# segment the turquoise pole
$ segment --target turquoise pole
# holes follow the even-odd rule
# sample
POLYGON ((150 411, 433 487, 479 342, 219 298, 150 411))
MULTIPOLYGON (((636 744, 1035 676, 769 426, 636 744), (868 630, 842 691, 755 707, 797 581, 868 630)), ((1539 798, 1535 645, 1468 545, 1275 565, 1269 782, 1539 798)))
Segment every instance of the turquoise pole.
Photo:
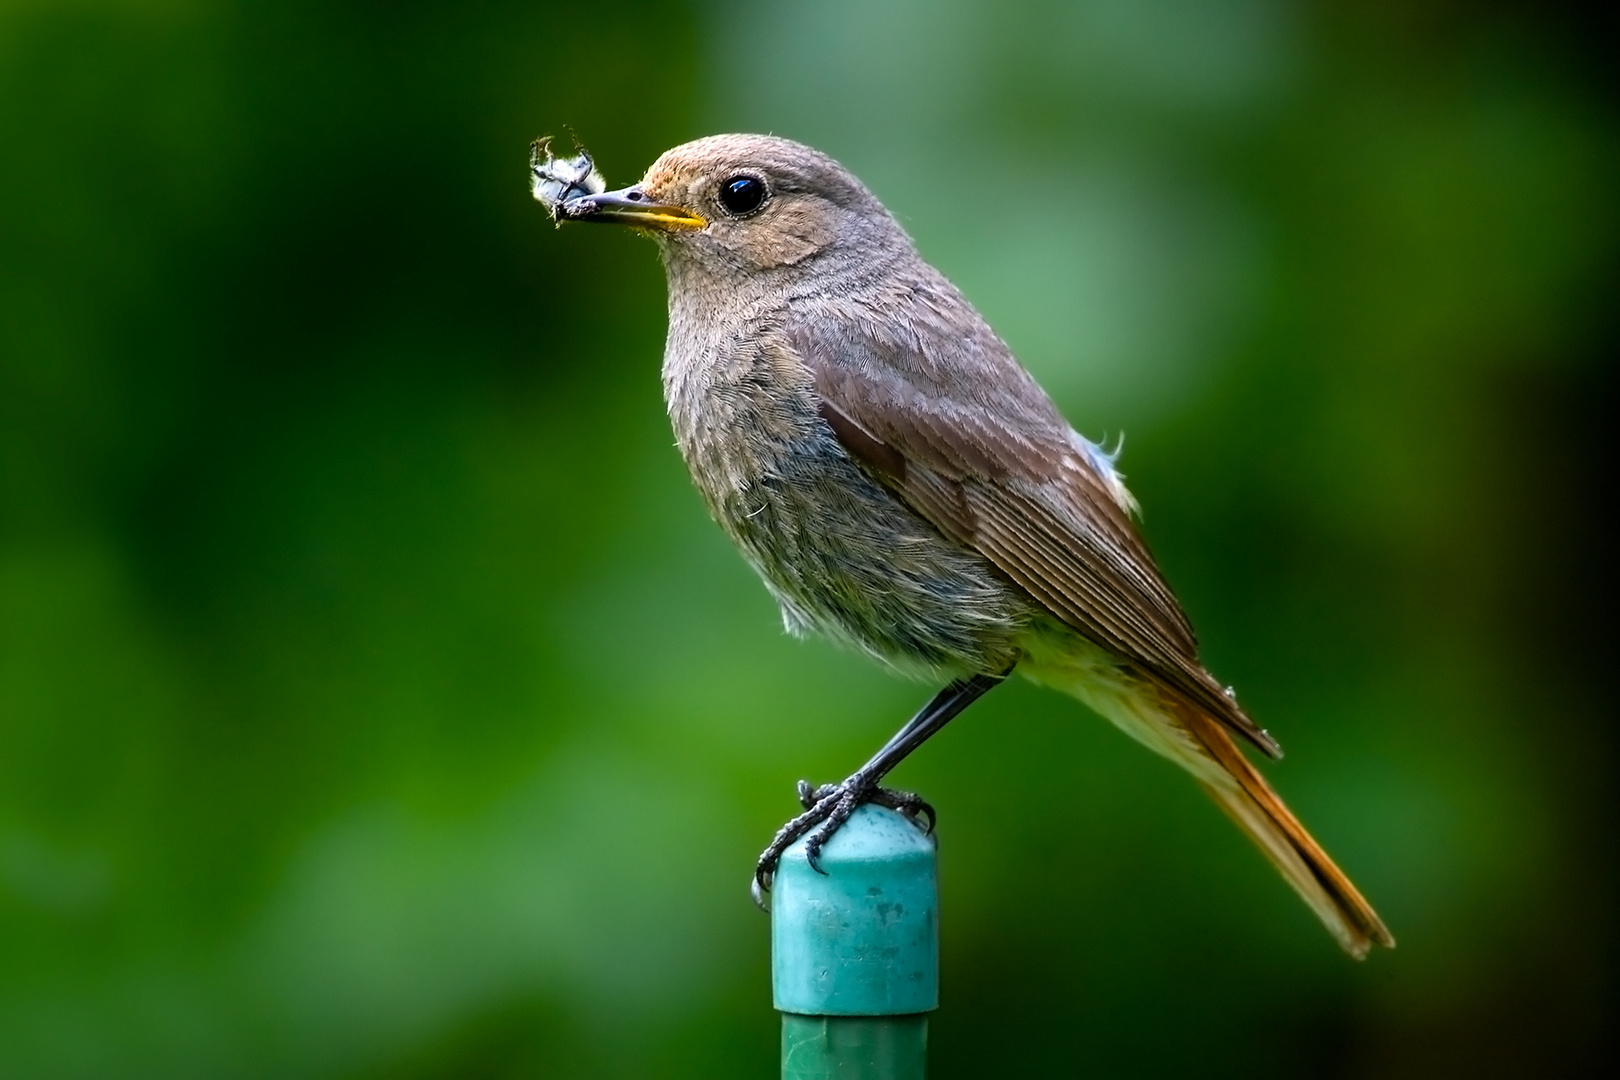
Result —
POLYGON ((810 869, 802 840, 788 849, 778 867, 771 892, 773 999, 783 1016, 781 1063, 782 1080, 923 1080, 925 1068, 927 1017, 938 1004, 938 899, 934 840, 899 813, 869 804, 861 807, 824 847, 820 859, 825 876, 810 869))

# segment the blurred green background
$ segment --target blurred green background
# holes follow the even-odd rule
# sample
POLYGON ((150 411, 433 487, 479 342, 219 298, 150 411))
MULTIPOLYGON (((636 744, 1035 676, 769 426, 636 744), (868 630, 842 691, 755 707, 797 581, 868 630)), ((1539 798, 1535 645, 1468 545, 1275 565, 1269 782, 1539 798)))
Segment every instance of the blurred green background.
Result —
POLYGON ((653 246, 630 235, 553 227, 526 191, 527 141, 577 131, 614 184, 630 182, 665 147, 716 130, 769 130, 817 144, 863 176, 1092 438, 1129 433, 1124 463, 1154 547, 1200 630, 1207 660, 1290 752, 1269 775, 1389 920, 1401 947, 1355 965, 1193 784, 1064 698, 1020 684, 991 695, 896 774, 941 808, 944 1002, 932 1025, 933 1076, 1576 1076, 1608 1051, 1614 975, 1612 540, 1599 518, 1612 478, 1620 230, 1613 17, 1532 4, 1152 0, 616 4, 3 0, 0 25, 0 1077, 771 1077, 777 1068, 765 921, 746 899, 751 859, 794 805, 792 781, 843 777, 927 695, 823 644, 788 640, 764 591, 706 518, 672 446, 658 383, 665 300, 653 246))

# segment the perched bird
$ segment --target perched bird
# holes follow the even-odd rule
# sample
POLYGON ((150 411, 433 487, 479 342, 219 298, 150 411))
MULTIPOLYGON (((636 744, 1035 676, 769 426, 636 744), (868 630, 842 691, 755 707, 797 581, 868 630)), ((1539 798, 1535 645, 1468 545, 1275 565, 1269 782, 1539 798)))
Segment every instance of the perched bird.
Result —
POLYGON ((896 220, 852 174, 815 149, 777 137, 733 134, 705 138, 668 150, 633 187, 605 192, 587 156, 559 165, 536 143, 532 184, 559 220, 626 224, 654 236, 668 277, 670 316, 662 379, 678 445, 708 509, 774 594, 790 632, 824 634, 904 673, 935 679, 947 685, 870 761, 841 784, 799 788, 805 811, 782 828, 755 870, 757 898, 787 845, 809 831, 809 859, 862 801, 934 817, 918 797, 878 787, 883 775, 960 711, 1013 672, 1071 694, 1143 744, 1187 769, 1258 845, 1351 955, 1395 943, 1378 916, 1243 755, 1238 739, 1275 758, 1279 747, 1200 664, 1193 631, 1138 533, 1134 503, 1107 453, 1075 432, 1005 345, 951 283, 920 256, 896 220))

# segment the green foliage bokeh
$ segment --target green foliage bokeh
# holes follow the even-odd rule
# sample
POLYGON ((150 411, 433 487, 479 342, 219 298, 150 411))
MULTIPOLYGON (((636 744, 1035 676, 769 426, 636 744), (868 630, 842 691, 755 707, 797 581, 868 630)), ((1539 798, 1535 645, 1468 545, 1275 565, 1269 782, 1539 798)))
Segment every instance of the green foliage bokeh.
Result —
POLYGON ((575 131, 614 183, 629 182, 665 147, 716 130, 771 130, 819 145, 863 176, 1092 438, 1130 433, 1123 462, 1156 551, 1200 630, 1207 660, 1290 751, 1268 774, 1382 911, 1401 947, 1353 965, 1195 786, 1067 700, 1022 684, 992 694, 895 775, 941 809, 944 1003, 930 1030, 934 1076, 1409 1076, 1570 1074, 1598 1054, 1613 976, 1610 769, 1599 491, 1606 489, 1617 242, 1615 111, 1578 24, 1528 6, 990 0, 608 5, 11 1, 0 5, 0 1077, 772 1076, 766 923, 746 899, 752 857, 794 805, 792 780, 844 776, 926 695, 820 643, 796 643, 690 491, 659 400, 664 285, 651 245, 627 235, 552 227, 525 187, 529 138, 575 131))

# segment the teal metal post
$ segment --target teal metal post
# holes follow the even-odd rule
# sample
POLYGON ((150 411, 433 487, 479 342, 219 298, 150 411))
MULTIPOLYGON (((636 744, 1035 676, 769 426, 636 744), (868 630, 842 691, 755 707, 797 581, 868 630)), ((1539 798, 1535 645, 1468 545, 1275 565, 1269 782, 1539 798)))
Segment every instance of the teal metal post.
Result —
POLYGON ((897 812, 869 804, 861 807, 824 847, 819 860, 826 875, 813 872, 805 857, 803 839, 788 849, 780 863, 771 890, 773 999, 782 1015, 781 1074, 784 1080, 922 1080, 925 1074, 927 1016, 938 1004, 938 897, 934 839, 897 812))

